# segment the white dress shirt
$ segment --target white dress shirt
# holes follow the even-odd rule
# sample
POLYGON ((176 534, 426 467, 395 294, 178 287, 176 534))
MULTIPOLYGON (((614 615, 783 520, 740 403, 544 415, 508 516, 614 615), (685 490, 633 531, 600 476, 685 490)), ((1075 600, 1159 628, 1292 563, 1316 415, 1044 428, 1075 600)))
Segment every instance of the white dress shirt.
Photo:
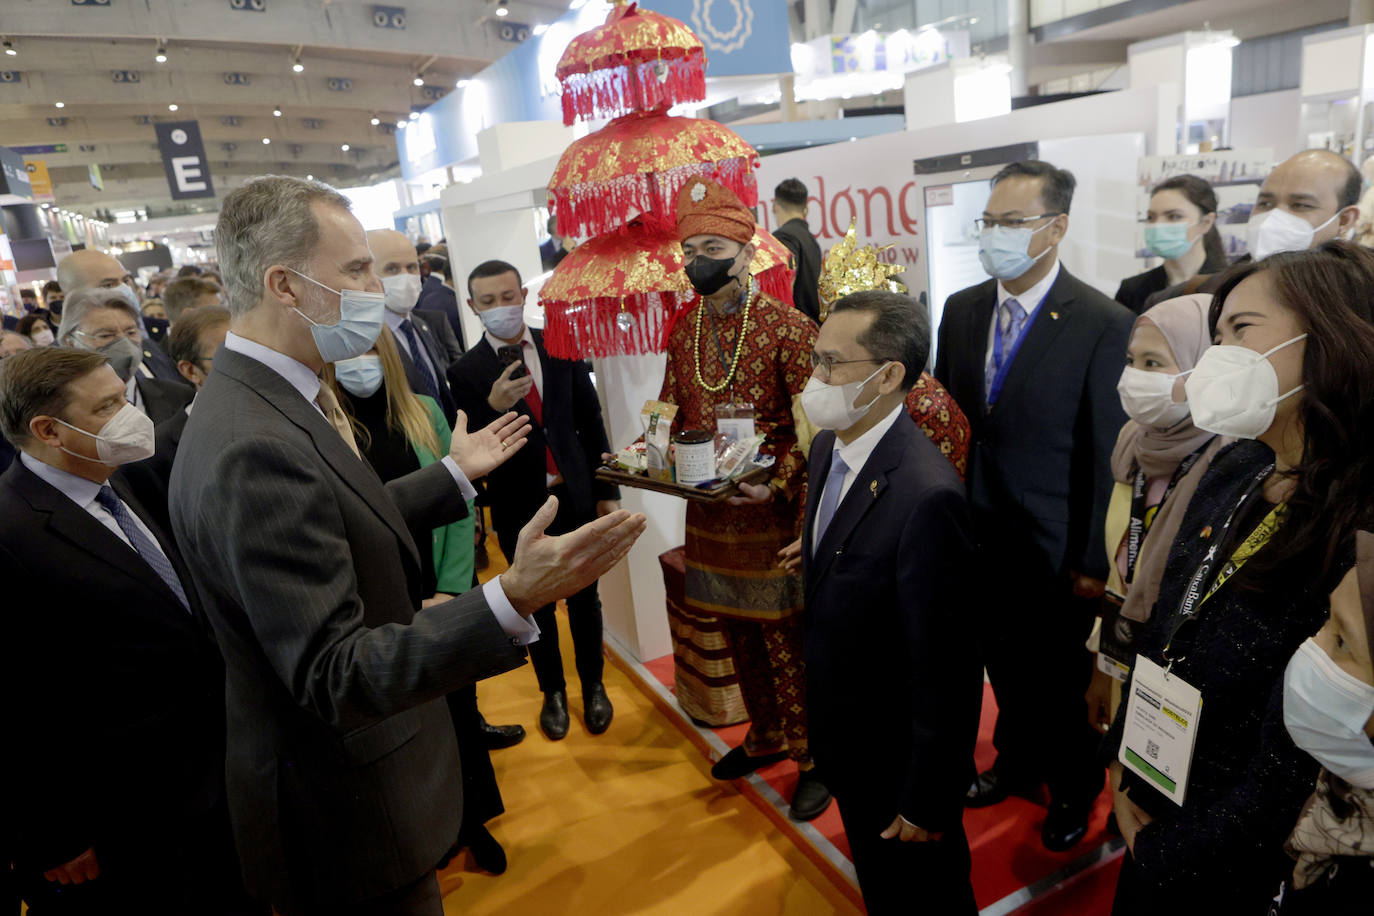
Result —
MULTIPOLYGON (((26 468, 61 492, 79 507, 92 516, 130 548, 137 551, 112 514, 96 500, 102 485, 93 481, 47 464, 26 453, 21 453, 20 460, 26 468)), ((133 521, 154 547, 167 558, 157 538, 130 507, 129 513, 133 521)))
POLYGON ((141 412, 146 414, 146 408, 137 384, 138 374, 134 372, 126 383, 126 400, 133 405, 141 412))
MULTIPOLYGON (((894 410, 869 430, 846 445, 836 438, 834 452, 838 454, 849 469, 842 480, 839 499, 836 503, 836 514, 852 486, 877 445, 905 411, 905 404, 899 404, 894 410)), ((814 550, 819 546, 819 512, 813 522, 812 541, 814 550)), ((814 494, 818 507, 824 495, 824 488, 827 482, 823 481, 814 494)))
MULTIPOLYGON (((321 384, 320 379, 309 367, 288 356, 256 342, 230 332, 226 337, 225 348, 261 363, 281 376, 324 416, 316 400, 321 384)), ((498 575, 483 586, 484 597, 504 631, 522 645, 526 645, 538 639, 539 629, 532 619, 522 618, 514 609, 504 592, 498 575)), ((476 496, 476 490, 451 456, 445 456, 441 461, 450 472, 465 500, 472 501, 476 496)))
POLYGON ((1020 295, 1014 295, 1008 291, 1000 280, 997 284, 997 306, 990 325, 985 358, 985 368, 992 362, 996 337, 999 330, 1003 304, 1010 299, 1015 298, 1027 315, 1022 327, 1022 335, 1027 331, 1040 305, 1047 295, 1060 273, 1060 265, 1056 258, 1054 264, 1046 276, 1032 287, 1020 295))

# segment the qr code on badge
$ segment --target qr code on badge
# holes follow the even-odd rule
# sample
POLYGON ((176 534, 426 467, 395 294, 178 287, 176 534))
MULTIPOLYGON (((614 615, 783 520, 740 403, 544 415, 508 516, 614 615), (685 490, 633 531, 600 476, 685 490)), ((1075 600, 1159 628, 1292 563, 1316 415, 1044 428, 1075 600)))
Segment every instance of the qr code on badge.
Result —
POLYGON ((1151 740, 1147 740, 1147 744, 1146 748, 1147 754, 1151 759, 1158 759, 1160 748, 1159 744, 1151 740))

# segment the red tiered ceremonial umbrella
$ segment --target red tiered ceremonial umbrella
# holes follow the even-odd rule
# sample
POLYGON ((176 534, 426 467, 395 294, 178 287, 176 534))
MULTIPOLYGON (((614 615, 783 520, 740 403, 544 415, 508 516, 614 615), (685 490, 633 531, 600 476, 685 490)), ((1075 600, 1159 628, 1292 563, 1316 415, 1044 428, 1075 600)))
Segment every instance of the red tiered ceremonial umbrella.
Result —
POLYGON ((578 246, 563 259, 540 291, 540 301, 546 310, 545 344, 551 355, 568 360, 661 352, 674 315, 695 296, 683 270, 681 248, 674 234, 663 225, 636 220, 617 232, 594 238, 578 246))
POLYGON ((602 129, 572 143, 562 155, 548 186, 560 234, 580 237, 613 231, 638 213, 672 226, 677 195, 682 186, 694 176, 708 177, 733 191, 749 208, 758 205, 757 183, 752 170, 759 164, 756 151, 729 128, 710 120, 668 116, 665 109, 620 117, 602 129))
POLYGON ((795 269, 790 251, 768 231, 759 226, 753 240, 757 250, 750 266, 751 272, 759 282, 761 292, 788 305, 794 305, 794 293, 795 269))
POLYGON ((705 71, 706 61, 701 40, 681 21, 629 4, 615 6, 604 24, 572 39, 556 67, 556 76, 563 87, 562 102, 565 125, 580 119, 614 117, 636 111, 647 111, 706 98, 705 71))

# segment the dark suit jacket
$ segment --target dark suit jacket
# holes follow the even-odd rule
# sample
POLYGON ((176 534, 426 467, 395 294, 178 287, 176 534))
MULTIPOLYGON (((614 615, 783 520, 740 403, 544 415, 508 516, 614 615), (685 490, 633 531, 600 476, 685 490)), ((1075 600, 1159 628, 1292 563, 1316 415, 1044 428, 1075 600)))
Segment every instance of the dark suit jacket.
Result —
MULTIPOLYGON (((839 506, 818 546, 811 539, 822 487, 816 485, 808 499, 803 534, 803 557, 806 586, 805 649, 810 749, 828 784, 842 803, 879 807, 934 832, 957 828, 974 768, 973 757, 982 699, 982 665, 975 651, 966 595, 973 541, 963 484, 950 465, 916 425, 902 415, 882 438, 839 506)), ((835 435, 824 430, 812 444, 808 480, 824 482, 830 471, 835 435)))
POLYGON ((1073 571, 1105 580, 1108 564, 1103 546, 1105 514, 1113 483, 1108 462, 1125 417, 1116 391, 1134 317, 1127 309, 1072 276, 1061 264, 1059 276, 1033 317, 993 410, 986 409, 984 365, 997 298, 994 279, 956 293, 948 298, 941 324, 935 373, 968 415, 973 438, 967 478, 969 496, 979 537, 994 554, 1011 550, 1026 567, 1053 577, 1073 571))
POLYGON ((5 674, 10 726, 5 808, 18 840, 15 850, 29 868, 41 870, 67 862, 91 846, 108 849, 137 832, 174 830, 177 821, 209 812, 223 794, 223 668, 176 544, 117 479, 113 488, 152 531, 180 577, 193 611, 188 612, 154 571, 98 520, 16 460, 0 479, 0 576, 5 583, 5 674))
POLYGON ((820 324, 818 283, 822 260, 822 252, 804 219, 793 219, 782 225, 772 234, 786 246, 793 255, 796 274, 794 285, 794 300, 795 306, 820 324))
MULTIPOLYGON (((598 396, 585 363, 555 359, 545 350, 542 331, 530 330, 543 370, 543 427, 534 424, 525 447, 487 477, 485 487, 496 529, 509 531, 524 526, 547 498, 545 448, 549 448, 566 483, 576 517, 588 519, 594 516, 596 501, 619 499, 619 488, 593 478, 602 454, 610 450, 598 396)), ((469 428, 478 429, 500 416, 487 403, 492 386, 505 368, 485 336, 449 369, 457 404, 468 416, 469 428)), ((529 416, 528 403, 521 401, 514 409, 529 416)))
POLYGON ((415 310, 438 311, 445 315, 453 331, 461 346, 466 346, 462 328, 459 307, 455 291, 445 286, 438 274, 432 274, 423 281, 420 294, 415 307, 415 310))
MULTIPOLYGON (((142 342, 143 354, 142 366, 147 368, 153 378, 163 381, 177 383, 184 387, 192 387, 188 381, 178 371, 176 365, 167 354, 160 344, 149 338, 144 338, 142 342)), ((140 368, 140 376, 146 377, 140 368)))
POLYGON ((195 397, 196 389, 185 381, 179 384, 155 378, 147 378, 139 373, 136 384, 143 401, 144 411, 156 425, 174 417, 178 413, 183 413, 186 406, 195 397))
POLYGON ((169 490, 171 473, 177 450, 189 418, 183 408, 155 427, 155 454, 150 458, 121 466, 114 475, 127 485, 140 503, 157 522, 161 529, 168 532, 172 531, 169 506, 169 490))
POLYGON ((228 797, 247 888, 279 909, 361 902, 411 883, 432 869, 457 836, 462 814, 460 769, 453 728, 442 694, 521 665, 525 653, 503 632, 479 589, 421 612, 421 564, 410 530, 436 528, 462 517, 467 505, 441 462, 383 486, 370 466, 358 459, 315 407, 277 373, 252 359, 222 347, 187 425, 171 475, 172 520, 225 657, 227 673, 228 797))
MULTIPOLYGON (((434 331, 424 318, 412 312, 410 318, 418 339, 428 354, 435 374, 435 381, 439 390, 438 402, 450 426, 453 426, 457 409, 447 376, 447 371, 451 363, 445 348, 434 331)), ((421 369, 402 345, 397 344, 411 390, 419 394, 425 394, 426 390, 421 377, 421 369)))
POLYGON ((433 333, 445 354, 446 360, 445 368, 450 364, 456 361, 465 352, 462 343, 455 334, 444 313, 437 310, 427 311, 414 310, 411 315, 420 317, 433 333))

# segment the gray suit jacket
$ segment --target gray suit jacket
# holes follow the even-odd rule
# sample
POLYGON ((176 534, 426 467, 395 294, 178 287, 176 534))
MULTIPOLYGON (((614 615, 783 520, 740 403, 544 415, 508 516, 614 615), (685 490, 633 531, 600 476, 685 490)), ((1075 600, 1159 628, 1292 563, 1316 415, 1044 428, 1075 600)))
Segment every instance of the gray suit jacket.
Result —
POLYGON ((361 902, 403 886, 433 869, 457 836, 462 812, 460 761, 444 693, 522 665, 525 653, 500 627, 479 589, 420 612, 420 563, 409 530, 434 528, 460 518, 467 509, 446 468, 438 463, 386 485, 352 453, 322 415, 277 373, 252 358, 221 348, 187 425, 172 472, 170 500, 174 528, 225 657, 227 683, 227 792, 248 890, 282 909, 361 902))

